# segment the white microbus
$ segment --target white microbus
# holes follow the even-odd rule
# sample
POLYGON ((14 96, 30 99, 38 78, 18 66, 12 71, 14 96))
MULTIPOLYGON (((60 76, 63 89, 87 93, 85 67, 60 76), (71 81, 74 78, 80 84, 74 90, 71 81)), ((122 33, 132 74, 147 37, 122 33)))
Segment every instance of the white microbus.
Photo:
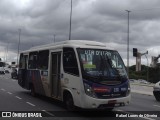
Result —
POLYGON ((59 100, 64 102, 69 110, 73 110, 75 106, 88 109, 103 109, 107 108, 111 109, 117 106, 121 106, 129 104, 130 100, 130 86, 126 71, 126 69, 121 57, 117 51, 106 47, 106 45, 102 43, 93 41, 79 40, 69 40, 67 41, 34 47, 26 51, 20 53, 19 63, 18 82, 20 86, 26 89, 31 90, 31 95, 39 94, 59 100))

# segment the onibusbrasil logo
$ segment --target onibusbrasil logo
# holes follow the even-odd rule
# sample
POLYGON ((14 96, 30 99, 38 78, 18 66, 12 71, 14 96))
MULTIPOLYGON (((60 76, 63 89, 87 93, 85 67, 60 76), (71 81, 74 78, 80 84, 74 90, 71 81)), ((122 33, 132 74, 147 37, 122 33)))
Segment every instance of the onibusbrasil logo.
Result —
POLYGON ((42 117, 42 113, 40 112, 2 112, 1 118, 2 117, 42 117))

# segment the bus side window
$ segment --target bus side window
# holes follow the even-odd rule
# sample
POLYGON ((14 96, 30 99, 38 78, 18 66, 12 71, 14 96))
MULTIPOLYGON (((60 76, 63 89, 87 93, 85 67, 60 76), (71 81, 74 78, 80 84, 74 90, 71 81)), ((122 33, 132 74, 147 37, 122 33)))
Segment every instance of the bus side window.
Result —
POLYGON ((76 56, 73 48, 63 48, 63 64, 64 72, 75 75, 79 76, 78 66, 76 56))
POLYGON ((31 52, 29 55, 29 64, 28 62, 29 66, 28 64, 29 69, 36 69, 37 67, 37 56, 38 52, 31 52))
POLYGON ((21 53, 20 56, 19 64, 19 68, 23 69, 27 69, 28 61, 28 55, 23 55, 23 53, 21 53))
POLYGON ((25 67, 25 62, 24 55, 22 54, 20 54, 19 67, 20 68, 24 69, 25 67))
POLYGON ((49 54, 49 50, 42 50, 44 51, 39 51, 38 56, 38 69, 45 70, 49 69, 48 68, 48 64, 49 54))

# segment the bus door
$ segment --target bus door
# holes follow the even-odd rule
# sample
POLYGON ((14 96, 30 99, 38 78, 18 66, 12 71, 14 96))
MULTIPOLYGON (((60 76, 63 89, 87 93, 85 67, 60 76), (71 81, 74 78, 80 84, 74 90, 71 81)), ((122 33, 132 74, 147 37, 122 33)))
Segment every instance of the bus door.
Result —
POLYGON ((60 90, 61 84, 60 86, 61 80, 60 82, 61 76, 61 71, 60 73, 61 69, 60 71, 61 65, 61 52, 52 52, 51 55, 51 77, 52 91, 51 90, 52 97, 59 99, 61 95, 61 88, 60 90))
POLYGON ((26 85, 27 80, 26 82, 27 79, 27 70, 28 66, 27 68, 28 62, 28 55, 24 55, 22 54, 20 55, 20 59, 19 72, 18 74, 19 84, 24 87, 29 87, 27 86, 26 85))

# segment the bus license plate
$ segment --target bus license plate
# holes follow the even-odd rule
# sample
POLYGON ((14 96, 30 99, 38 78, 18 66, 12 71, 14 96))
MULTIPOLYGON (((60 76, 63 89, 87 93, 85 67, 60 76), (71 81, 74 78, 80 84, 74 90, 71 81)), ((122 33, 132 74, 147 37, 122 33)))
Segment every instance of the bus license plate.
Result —
POLYGON ((117 102, 117 100, 110 100, 109 99, 108 104, 116 104, 117 102))

